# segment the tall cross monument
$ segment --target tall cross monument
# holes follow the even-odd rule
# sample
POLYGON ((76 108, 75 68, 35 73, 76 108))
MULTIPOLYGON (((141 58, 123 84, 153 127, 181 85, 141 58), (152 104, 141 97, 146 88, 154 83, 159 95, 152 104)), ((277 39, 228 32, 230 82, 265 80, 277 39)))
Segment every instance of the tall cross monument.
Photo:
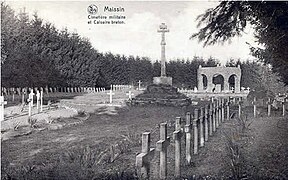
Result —
POLYGON ((170 29, 168 29, 166 24, 164 23, 162 23, 159 27, 158 32, 161 33, 162 37, 161 42, 161 76, 166 76, 166 68, 165 64, 166 60, 165 53, 165 44, 166 46, 165 37, 165 33, 170 31, 168 30, 170 29))
POLYGON ((169 32, 169 31, 166 24, 164 23, 162 23, 159 27, 158 32, 161 33, 162 38, 161 41, 161 73, 160 77, 154 77, 153 79, 153 83, 156 84, 165 84, 172 85, 172 77, 167 77, 166 74, 166 69, 165 62, 166 64, 165 49, 165 44, 166 46, 165 37, 165 33, 169 32))

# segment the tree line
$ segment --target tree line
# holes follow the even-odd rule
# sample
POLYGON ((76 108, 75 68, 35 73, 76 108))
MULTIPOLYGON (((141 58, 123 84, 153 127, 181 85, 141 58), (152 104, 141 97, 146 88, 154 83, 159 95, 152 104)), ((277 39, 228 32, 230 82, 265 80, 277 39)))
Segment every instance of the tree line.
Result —
MULTIPOLYGON (((2 85, 6 87, 23 87, 56 86, 60 87, 67 86, 85 86, 108 87, 112 84, 132 84, 136 85, 140 79, 145 86, 151 83, 154 76, 160 76, 160 62, 146 57, 132 56, 127 56, 109 53, 99 53, 91 44, 87 38, 83 38, 79 34, 69 32, 68 29, 58 30, 50 23, 44 23, 42 19, 35 13, 30 20, 26 12, 15 13, 8 5, 1 3, 1 51, 2 85)), ((207 59, 196 56, 190 59, 177 59, 169 61, 166 66, 167 75, 173 77, 173 85, 178 87, 193 88, 197 85, 197 70, 200 65, 204 67, 210 67, 217 66, 219 61, 211 57, 207 59)), ((236 66, 240 63, 242 71, 242 86, 253 88, 262 88, 262 83, 261 74, 265 68, 262 64, 252 61, 230 60, 225 66, 236 66)), ((265 70, 270 72, 269 68, 265 70)), ((273 78, 277 78, 276 74, 273 78)))

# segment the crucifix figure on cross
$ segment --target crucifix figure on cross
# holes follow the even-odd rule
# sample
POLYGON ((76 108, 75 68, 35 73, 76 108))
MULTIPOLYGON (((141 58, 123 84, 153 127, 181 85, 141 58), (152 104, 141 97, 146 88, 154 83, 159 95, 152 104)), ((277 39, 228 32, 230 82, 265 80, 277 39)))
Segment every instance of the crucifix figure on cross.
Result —
POLYGON ((161 76, 166 76, 166 70, 165 63, 166 59, 165 54, 165 44, 166 46, 165 37, 165 33, 169 32, 169 31, 166 24, 164 23, 162 23, 159 28, 158 32, 161 33, 162 37, 161 42, 161 76))
POLYGON ((116 94, 114 93, 113 92, 110 88, 109 94, 108 92, 107 94, 109 95, 110 99, 110 104, 112 104, 112 96, 116 94))

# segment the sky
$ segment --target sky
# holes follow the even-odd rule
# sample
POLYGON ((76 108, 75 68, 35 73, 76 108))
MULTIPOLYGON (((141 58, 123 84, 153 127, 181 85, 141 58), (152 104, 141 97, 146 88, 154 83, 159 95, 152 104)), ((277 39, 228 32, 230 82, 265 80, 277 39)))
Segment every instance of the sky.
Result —
POLYGON ((159 60, 161 56, 161 34, 157 32, 161 23, 166 23, 170 32, 165 33, 166 43, 166 57, 167 61, 179 58, 192 59, 194 55, 206 58, 211 56, 218 59, 223 64, 231 58, 240 58, 244 60, 253 58, 250 54, 248 43, 254 44, 253 32, 252 28, 246 29, 244 35, 240 37, 233 38, 231 43, 218 44, 213 46, 203 47, 203 43, 199 43, 197 39, 189 39, 192 34, 198 31, 196 19, 198 15, 204 13, 206 9, 216 7, 219 2, 215 1, 178 1, 176 2, 170 1, 93 1, 13 1, 6 1, 17 14, 25 6, 25 11, 31 15, 35 12, 44 20, 53 24, 60 30, 66 27, 71 32, 76 32, 82 36, 88 38, 94 48, 103 53, 108 52, 129 56, 130 55, 144 57, 149 57, 152 61, 159 60), (113 16, 111 15, 125 16, 124 24, 93 24, 94 20, 92 18, 92 24, 88 24, 88 16, 89 14, 87 9, 89 5, 93 5, 97 6, 98 10, 94 16, 113 16), (104 12, 105 6, 110 7, 120 7, 124 8, 124 12, 104 12))

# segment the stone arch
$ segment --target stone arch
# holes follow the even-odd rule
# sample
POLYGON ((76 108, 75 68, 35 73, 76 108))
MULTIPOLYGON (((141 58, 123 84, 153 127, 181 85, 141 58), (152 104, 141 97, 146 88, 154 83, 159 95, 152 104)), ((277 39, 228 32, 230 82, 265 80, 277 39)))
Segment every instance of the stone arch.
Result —
POLYGON ((214 86, 212 90, 212 92, 220 92, 224 90, 224 76, 221 74, 214 74, 212 80, 213 86, 214 86))
POLYGON ((235 74, 233 74, 229 76, 228 81, 229 86, 229 90, 233 90, 231 89, 235 90, 237 75, 235 74))
POLYGON ((213 78, 214 80, 215 75, 222 75, 219 77, 223 77, 221 83, 221 90, 227 92, 229 91, 230 86, 229 82, 233 81, 231 80, 234 76, 234 88, 236 93, 239 93, 240 91, 240 84, 241 74, 241 70, 239 65, 236 67, 227 67, 223 66, 211 67, 203 67, 200 65, 198 70, 197 72, 198 90, 201 92, 205 91, 212 92, 214 87, 213 78), (206 75, 207 79, 207 88, 204 88, 204 80, 203 80, 206 75))

